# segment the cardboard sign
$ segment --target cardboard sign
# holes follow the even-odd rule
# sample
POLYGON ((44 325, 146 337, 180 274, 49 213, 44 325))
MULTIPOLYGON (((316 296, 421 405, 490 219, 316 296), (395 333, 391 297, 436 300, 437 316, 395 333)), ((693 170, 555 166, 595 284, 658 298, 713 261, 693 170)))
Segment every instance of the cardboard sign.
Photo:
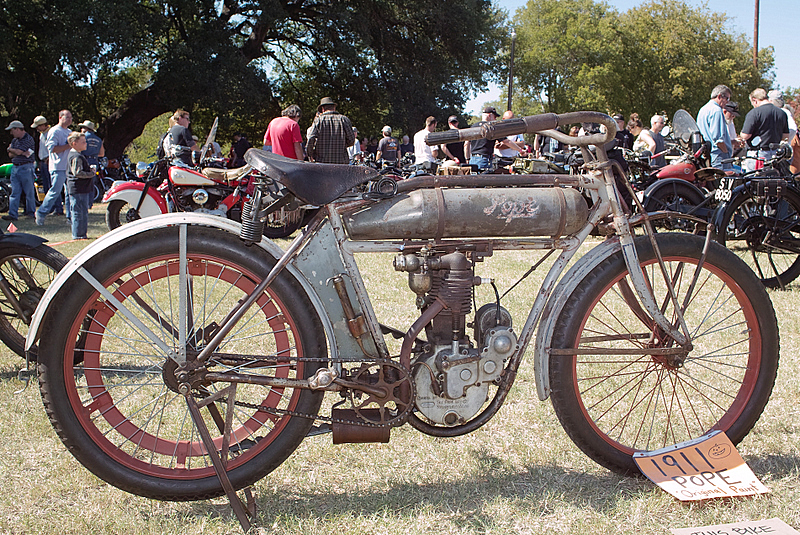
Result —
POLYGON ((669 529, 673 535, 759 535, 763 534, 776 535, 800 535, 800 533, 784 522, 776 518, 766 520, 748 521, 726 524, 691 528, 669 529))
POLYGON ((633 457, 642 473, 661 488, 682 501, 690 501, 721 497, 745 496, 769 492, 748 467, 726 435, 720 431, 714 431, 699 438, 650 452, 635 453, 633 457))

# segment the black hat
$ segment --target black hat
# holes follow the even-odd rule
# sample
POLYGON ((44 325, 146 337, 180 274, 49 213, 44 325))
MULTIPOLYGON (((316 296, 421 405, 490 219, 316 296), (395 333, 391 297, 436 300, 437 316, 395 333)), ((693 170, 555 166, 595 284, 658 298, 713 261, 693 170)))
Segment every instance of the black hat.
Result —
POLYGON ((615 120, 620 120, 624 121, 625 120, 624 116, 620 113, 616 113, 611 117, 615 120))
POLYGON ((459 121, 458 117, 454 115, 448 118, 448 123, 458 123, 459 121))
POLYGON ((736 117, 740 116, 739 110, 739 106, 737 102, 733 101, 727 101, 723 108, 736 117))
POLYGON ((496 116, 499 116, 499 114, 494 106, 488 106, 483 109, 483 113, 486 114, 492 113, 496 116))

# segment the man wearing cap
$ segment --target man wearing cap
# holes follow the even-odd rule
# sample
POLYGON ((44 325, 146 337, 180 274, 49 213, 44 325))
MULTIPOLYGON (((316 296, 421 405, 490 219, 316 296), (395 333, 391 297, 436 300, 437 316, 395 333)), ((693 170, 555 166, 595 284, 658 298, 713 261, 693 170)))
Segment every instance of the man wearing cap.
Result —
POLYGON ((347 148, 353 145, 355 141, 355 136, 351 122, 346 116, 336 112, 336 103, 329 97, 322 98, 318 107, 319 114, 314 120, 308 137, 307 152, 310 160, 322 163, 349 164, 349 159, 347 148))
MULTIPOLYGON (((458 141, 450 143, 440 146, 449 159, 453 161, 458 165, 466 163, 466 159, 464 155, 464 142, 458 141)), ((457 116, 453 115, 448 118, 448 125, 449 129, 459 129, 459 120, 457 116)))
POLYGON ((48 166, 49 157, 49 153, 45 143, 47 134, 50 128, 46 118, 40 115, 36 117, 30 127, 35 129, 38 134, 36 138, 37 148, 36 158, 38 165, 38 171, 37 175, 39 179, 44 192, 48 191, 51 184, 48 166))
POLYGON ((383 138, 379 141, 376 154, 376 161, 382 160, 392 164, 396 163, 399 157, 399 141, 391 136, 392 132, 391 126, 383 126, 382 133, 383 138))
POLYGON ((720 84, 711 91, 711 99, 699 110, 696 121, 701 134, 705 141, 711 142, 711 163, 712 167, 724 169, 732 169, 731 163, 722 164, 722 160, 731 158, 733 146, 723 112, 723 105, 730 100, 731 92, 727 86, 720 84))
POLYGON ((1 218, 5 220, 17 220, 21 194, 25 193, 26 207, 25 214, 30 216, 34 214, 36 208, 35 203, 34 174, 34 153, 35 143, 32 137, 24 130, 24 126, 20 121, 16 120, 11 122, 5 130, 11 132, 12 140, 7 149, 8 154, 12 159, 12 169, 10 179, 12 187, 12 192, 10 197, 8 214, 1 218))
MULTIPOLYGON (((489 168, 491 164, 494 147, 497 140, 489 140, 481 138, 476 140, 464 142, 464 147, 465 157, 469 157, 469 164, 476 166, 478 170, 484 170, 489 168)), ((482 116, 482 120, 472 125, 472 128, 479 127, 488 122, 496 120, 499 116, 497 111, 494 107, 488 106, 483 109, 482 116)))
POLYGON ((414 136, 415 164, 421 164, 425 162, 435 163, 436 159, 433 154, 431 146, 427 145, 426 141, 429 133, 435 131, 437 124, 435 117, 429 116, 426 120, 425 127, 419 131, 414 136))
POLYGON ((96 126, 91 120, 85 120, 84 122, 79 124, 80 130, 84 133, 87 144, 87 149, 82 152, 90 165, 97 165, 99 158, 104 157, 104 151, 103 140, 96 133, 96 126))
MULTIPOLYGON (((72 124, 73 119, 70 111, 65 109, 59 112, 59 122, 49 130, 45 142, 49 152, 49 167, 51 178, 51 185, 41 205, 36 212, 36 224, 43 225, 47 214, 54 210, 56 214, 62 215, 64 210, 61 197, 67 177, 68 155, 71 147, 66 140, 71 132, 68 127, 72 124)), ((68 199, 65 206, 68 220, 69 218, 69 205, 68 199)))
POLYGON ((743 142, 739 139, 735 128, 734 119, 740 115, 739 110, 738 103, 733 101, 727 101, 723 107, 723 112, 729 132, 729 135, 732 142, 734 153, 743 146, 743 142))
MULTIPOLYGON (((769 159, 775 155, 775 150, 771 149, 769 145, 779 143, 783 140, 788 138, 789 132, 786 114, 770 102, 767 97, 767 92, 762 88, 756 88, 749 96, 754 109, 747 113, 740 135, 743 140, 747 141, 754 150, 748 152, 748 156, 755 156, 756 149, 758 158, 769 159)), ((749 159, 745 164, 745 169, 750 171, 755 169, 755 161, 749 159)))
POLYGON ((634 141, 634 136, 627 130, 625 116, 621 113, 617 113, 612 116, 617 125, 617 131, 614 138, 617 140, 617 147, 623 149, 632 149, 634 141))

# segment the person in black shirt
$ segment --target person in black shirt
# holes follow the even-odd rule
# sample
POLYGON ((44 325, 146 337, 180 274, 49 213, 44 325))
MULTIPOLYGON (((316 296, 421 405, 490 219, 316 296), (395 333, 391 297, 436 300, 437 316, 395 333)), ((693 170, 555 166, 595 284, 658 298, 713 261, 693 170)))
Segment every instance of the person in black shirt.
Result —
MULTIPOLYGON (((478 170, 483 170, 488 169, 491 165, 495 144, 497 140, 489 140, 481 138, 476 140, 464 142, 464 146, 465 156, 469 156, 469 165, 476 166, 478 170)), ((471 125, 471 127, 479 127, 485 123, 496 120, 499 116, 495 107, 487 106, 482 113, 482 121, 471 125)))
MULTIPOLYGON (((448 159, 455 161, 458 165, 466 163, 466 159, 464 155, 464 142, 458 141, 441 146, 448 159)), ((448 120, 448 125, 450 129, 458 129, 459 121, 457 116, 450 116, 448 120)))
POLYGON ((245 165, 244 155, 246 151, 252 147, 252 146, 243 133, 238 132, 233 135, 233 142, 230 154, 231 160, 230 167, 235 168, 241 167, 245 165))
POLYGON ((192 152, 199 149, 189 130, 190 116, 189 112, 180 109, 175 112, 172 118, 175 124, 170 129, 163 142, 167 156, 173 154, 184 163, 188 165, 192 165, 192 152))

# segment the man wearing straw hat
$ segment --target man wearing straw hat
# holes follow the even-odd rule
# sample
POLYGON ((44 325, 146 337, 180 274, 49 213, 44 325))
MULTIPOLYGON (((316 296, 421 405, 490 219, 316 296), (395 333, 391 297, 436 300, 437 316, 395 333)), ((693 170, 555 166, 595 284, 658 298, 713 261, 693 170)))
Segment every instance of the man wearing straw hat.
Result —
POLYGON ((86 120, 78 125, 85 136, 87 144, 87 149, 82 152, 90 165, 97 165, 99 158, 104 157, 104 151, 103 140, 96 133, 96 126, 91 120, 86 120))

